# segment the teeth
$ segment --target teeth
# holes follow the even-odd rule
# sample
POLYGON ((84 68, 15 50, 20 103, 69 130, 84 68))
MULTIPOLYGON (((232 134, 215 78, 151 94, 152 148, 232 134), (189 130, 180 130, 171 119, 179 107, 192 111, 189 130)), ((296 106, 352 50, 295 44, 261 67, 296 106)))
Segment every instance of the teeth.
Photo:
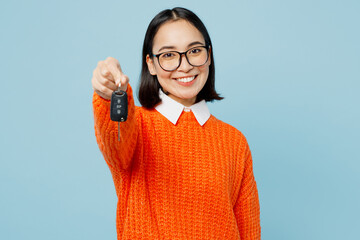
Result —
POLYGON ((194 80, 195 76, 191 76, 193 77, 182 78, 178 78, 176 79, 177 81, 185 83, 190 82, 193 80, 194 80))

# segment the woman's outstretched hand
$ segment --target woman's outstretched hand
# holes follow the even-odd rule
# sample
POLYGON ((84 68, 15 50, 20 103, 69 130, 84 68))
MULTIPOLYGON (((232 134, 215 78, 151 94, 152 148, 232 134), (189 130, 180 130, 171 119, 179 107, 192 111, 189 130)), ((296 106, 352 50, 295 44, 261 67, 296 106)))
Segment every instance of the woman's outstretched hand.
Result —
POLYGON ((101 97, 105 99, 110 100, 113 91, 117 90, 120 82, 121 82, 121 90, 126 91, 129 82, 129 78, 122 72, 121 67, 118 60, 109 56, 108 58, 103 61, 99 61, 96 68, 93 72, 92 82, 92 86, 95 92, 101 97))

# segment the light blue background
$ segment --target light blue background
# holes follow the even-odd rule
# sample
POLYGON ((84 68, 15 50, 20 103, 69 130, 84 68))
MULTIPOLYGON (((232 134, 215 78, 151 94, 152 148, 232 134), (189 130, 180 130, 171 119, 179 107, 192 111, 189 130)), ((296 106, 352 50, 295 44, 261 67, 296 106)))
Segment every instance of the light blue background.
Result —
POLYGON ((117 201, 110 173, 96 144, 93 127, 91 76, 97 62, 111 56, 118 59, 135 89, 138 83, 142 42, 148 23, 162 9, 183 6, 195 11, 206 25, 212 38, 215 56, 217 89, 226 99, 210 105, 212 113, 220 119, 233 125, 245 134, 252 150, 255 175, 260 196, 262 235, 263 239, 277 240, 318 239, 358 239, 360 204, 359 104, 360 76, 360 2, 356 0, 290 0, 186 1, 49 1, 2 1, 0 8, 1 99, 0 174, 0 239, 8 240, 19 239, 116 239, 115 216, 117 201))

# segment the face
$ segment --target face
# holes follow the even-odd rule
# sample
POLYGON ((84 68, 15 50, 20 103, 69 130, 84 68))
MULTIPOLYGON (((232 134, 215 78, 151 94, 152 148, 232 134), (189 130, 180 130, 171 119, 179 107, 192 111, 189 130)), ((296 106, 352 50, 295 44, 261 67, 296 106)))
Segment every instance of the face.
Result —
MULTIPOLYGON (((196 97, 206 83, 209 73, 210 58, 205 64, 199 67, 195 67, 189 64, 184 54, 182 56, 180 65, 176 70, 169 72, 162 69, 156 57, 151 58, 147 55, 147 62, 149 71, 152 75, 156 75, 158 80, 164 91, 168 93, 168 96, 186 106, 190 106, 195 103, 196 97)), ((153 51, 154 54, 158 54, 169 51, 173 51, 184 52, 191 48, 199 46, 205 46, 205 41, 202 35, 192 24, 185 20, 169 21, 161 26, 154 38, 153 51)))

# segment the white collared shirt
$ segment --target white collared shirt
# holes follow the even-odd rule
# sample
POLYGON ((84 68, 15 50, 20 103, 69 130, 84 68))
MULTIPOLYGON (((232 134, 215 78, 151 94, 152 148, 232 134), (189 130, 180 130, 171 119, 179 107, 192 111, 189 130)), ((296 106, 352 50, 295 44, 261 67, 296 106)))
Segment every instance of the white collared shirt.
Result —
POLYGON ((210 117, 210 113, 206 103, 205 100, 203 100, 189 107, 186 107, 168 96, 160 89, 159 92, 159 96, 161 100, 161 103, 156 106, 155 109, 166 118, 175 125, 176 125, 177 122, 182 112, 185 111, 187 112, 192 111, 196 119, 201 126, 203 126, 207 121, 210 117))

